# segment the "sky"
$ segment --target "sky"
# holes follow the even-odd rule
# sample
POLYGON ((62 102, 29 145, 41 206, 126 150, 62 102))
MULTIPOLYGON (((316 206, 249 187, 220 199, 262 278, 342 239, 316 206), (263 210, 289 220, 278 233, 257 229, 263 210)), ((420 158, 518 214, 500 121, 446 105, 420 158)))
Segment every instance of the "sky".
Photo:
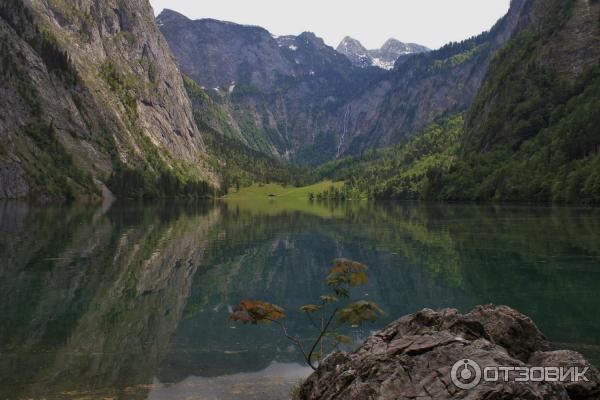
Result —
POLYGON ((211 18, 244 24, 263 26, 274 35, 296 35, 306 31, 311 31, 324 39, 326 43, 334 47, 346 36, 354 37, 369 49, 379 48, 388 38, 395 38, 401 41, 417 43, 435 49, 451 41, 459 41, 490 29, 496 21, 506 13, 509 7, 510 0, 305 0, 301 1, 279 0, 150 0, 156 14, 167 8, 177 11, 192 19, 211 18))

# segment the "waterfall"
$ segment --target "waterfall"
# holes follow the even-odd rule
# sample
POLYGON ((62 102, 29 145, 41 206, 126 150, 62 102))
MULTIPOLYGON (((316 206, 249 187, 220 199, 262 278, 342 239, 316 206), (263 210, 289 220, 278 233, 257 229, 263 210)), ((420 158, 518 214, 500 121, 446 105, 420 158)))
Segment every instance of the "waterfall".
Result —
POLYGON ((345 112, 343 121, 342 134, 340 137, 337 149, 336 158, 336 159, 340 157, 343 144, 348 131, 348 127, 351 109, 351 105, 348 105, 345 112))

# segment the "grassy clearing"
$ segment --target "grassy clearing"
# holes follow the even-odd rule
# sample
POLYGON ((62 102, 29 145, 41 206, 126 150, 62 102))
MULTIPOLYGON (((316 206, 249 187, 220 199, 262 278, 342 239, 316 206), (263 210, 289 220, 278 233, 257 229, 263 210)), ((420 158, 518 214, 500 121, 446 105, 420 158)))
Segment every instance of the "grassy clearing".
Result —
POLYGON ((225 199, 256 199, 275 200, 279 199, 292 200, 308 200, 309 193, 317 194, 326 190, 333 186, 339 188, 343 187, 343 182, 324 181, 313 185, 302 187, 295 187, 291 186, 285 187, 278 184, 269 184, 261 185, 255 184, 246 188, 242 188, 238 191, 231 189, 229 193, 225 196, 225 199))
POLYGON ((224 198, 230 205, 238 208, 256 213, 271 215, 275 215, 287 212, 302 212, 328 218, 343 216, 344 211, 344 207, 334 207, 326 203, 310 202, 308 197, 311 192, 316 194, 334 186, 339 188, 343 186, 343 182, 324 181, 316 184, 304 187, 296 187, 290 186, 286 187, 276 184, 254 185, 238 190, 232 189, 224 198))

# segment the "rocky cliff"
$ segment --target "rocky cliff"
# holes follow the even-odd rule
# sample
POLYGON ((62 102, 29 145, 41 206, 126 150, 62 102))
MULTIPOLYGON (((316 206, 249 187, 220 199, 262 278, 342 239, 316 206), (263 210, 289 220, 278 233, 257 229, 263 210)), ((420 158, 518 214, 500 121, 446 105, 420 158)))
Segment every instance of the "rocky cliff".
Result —
POLYGON ((325 359, 316 372, 308 378, 298 391, 295 399, 343 399, 352 400, 377 398, 382 400, 427 399, 435 400, 452 399, 502 399, 591 400, 600 398, 600 373, 579 354, 571 351, 549 351, 548 342, 529 318, 505 306, 481 306, 463 316, 457 310, 447 309, 438 311, 426 310, 402 318, 369 338, 365 343, 352 353, 336 352, 325 359), (581 379, 574 382, 517 382, 517 372, 512 371, 504 382, 491 382, 484 379, 472 388, 460 388, 452 379, 453 375, 461 386, 475 381, 477 367, 481 373, 484 367, 509 367, 519 368, 532 367, 581 368, 587 380, 581 379), (454 364, 463 360, 470 360, 469 374, 452 373, 454 364))
POLYGON ((180 73, 167 44, 155 23, 152 9, 147 0, 121 1, 86 0, 77 2, 24 0, 6 0, 0 7, 0 41, 2 45, 0 116, 0 197, 62 197, 90 193, 98 193, 116 167, 145 169, 158 174, 160 170, 176 170, 196 179, 206 179, 208 174, 201 162, 204 151, 202 138, 193 120, 191 107, 185 91, 180 73))

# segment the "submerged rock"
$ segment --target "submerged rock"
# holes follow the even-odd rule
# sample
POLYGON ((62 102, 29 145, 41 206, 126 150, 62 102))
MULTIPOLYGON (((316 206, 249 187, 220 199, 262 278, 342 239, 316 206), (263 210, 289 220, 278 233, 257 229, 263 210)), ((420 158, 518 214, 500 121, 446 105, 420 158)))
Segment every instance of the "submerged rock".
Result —
MULTIPOLYGON (((488 305, 478 307, 464 316, 452 308, 435 311, 427 309, 400 319, 368 339, 365 343, 352 353, 336 352, 327 357, 301 387, 296 398, 303 400, 316 400, 341 399, 345 400, 466 399, 474 400, 527 399, 585 400, 600 399, 600 373, 579 354, 571 351, 549 351, 548 341, 529 318, 508 307, 488 305), (581 372, 585 371, 585 380, 581 379, 577 382, 515 382, 516 372, 510 371, 506 382, 501 371, 500 381, 494 382, 483 379, 472 389, 461 389, 452 381, 452 366, 464 360, 477 364, 479 371, 485 374, 485 367, 547 367, 566 368, 577 367, 581 372)), ((472 379, 458 382, 470 383, 472 379)))

